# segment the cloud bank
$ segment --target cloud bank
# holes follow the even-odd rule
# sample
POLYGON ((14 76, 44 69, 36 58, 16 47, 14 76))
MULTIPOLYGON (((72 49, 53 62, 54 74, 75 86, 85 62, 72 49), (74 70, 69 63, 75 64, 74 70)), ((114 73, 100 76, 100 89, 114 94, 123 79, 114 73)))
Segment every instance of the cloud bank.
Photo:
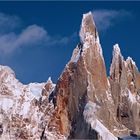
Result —
POLYGON ((44 28, 35 24, 34 25, 30 25, 23 29, 18 33, 16 33, 16 28, 20 26, 21 20, 20 18, 14 15, 7 15, 3 13, 0 13, 0 30, 1 28, 0 35, 0 54, 3 55, 4 55, 12 53, 16 50, 23 47, 38 46, 44 45, 44 44, 48 46, 60 45, 63 44, 63 45, 68 43, 73 36, 73 35, 69 37, 61 37, 50 36, 44 28))

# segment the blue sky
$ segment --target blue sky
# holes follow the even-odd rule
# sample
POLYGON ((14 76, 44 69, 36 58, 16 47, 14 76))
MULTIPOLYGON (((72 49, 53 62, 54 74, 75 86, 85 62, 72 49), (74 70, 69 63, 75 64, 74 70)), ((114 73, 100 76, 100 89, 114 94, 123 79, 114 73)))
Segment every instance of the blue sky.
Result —
POLYGON ((93 12, 95 21, 99 31, 100 39, 107 68, 108 73, 111 61, 112 53, 112 46, 117 43, 119 44, 122 51, 123 57, 131 56, 136 62, 137 66, 140 67, 140 62, 139 58, 140 52, 140 38, 139 34, 140 30, 140 2, 100 2, 84 2, 42 2, 0 2, 0 64, 10 66, 15 72, 17 77, 20 81, 24 83, 35 82, 42 82, 47 80, 50 75, 55 83, 71 56, 72 52, 76 45, 79 41, 79 34, 80 26, 82 18, 82 14, 91 11, 93 12))

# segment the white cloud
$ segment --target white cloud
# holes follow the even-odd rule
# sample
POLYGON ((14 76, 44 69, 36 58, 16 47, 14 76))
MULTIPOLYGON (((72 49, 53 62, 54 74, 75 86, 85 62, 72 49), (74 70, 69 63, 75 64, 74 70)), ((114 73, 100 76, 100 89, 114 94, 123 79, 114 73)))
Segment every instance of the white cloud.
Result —
POLYGON ((33 25, 29 26, 25 29, 19 34, 17 34, 13 32, 12 32, 6 34, 0 35, 0 53, 4 53, 4 54, 13 52, 15 50, 18 48, 23 47, 21 46, 26 46, 37 45, 41 41, 47 37, 47 33, 43 28, 36 25, 33 25))
POLYGON ((44 28, 37 25, 30 25, 24 29, 19 33, 14 32, 16 28, 19 24, 19 18, 15 16, 11 16, 1 13, 0 14, 0 30, 1 28, 3 29, 3 33, 0 33, 0 54, 4 54, 3 55, 12 53, 13 52, 19 48, 26 47, 43 45, 47 46, 51 46, 63 44, 67 44, 69 41, 69 40, 73 38, 73 35, 69 37, 62 37, 50 36, 44 28), (6 29, 9 28, 9 30, 6 29), (9 26, 4 26, 7 25, 9 26))
POLYGON ((111 27, 113 26, 121 20, 125 20, 126 18, 130 18, 132 15, 132 13, 128 11, 124 10, 117 10, 119 11, 115 10, 99 9, 100 10, 96 10, 92 11, 93 15, 93 17, 97 26, 99 30, 106 30, 111 27))

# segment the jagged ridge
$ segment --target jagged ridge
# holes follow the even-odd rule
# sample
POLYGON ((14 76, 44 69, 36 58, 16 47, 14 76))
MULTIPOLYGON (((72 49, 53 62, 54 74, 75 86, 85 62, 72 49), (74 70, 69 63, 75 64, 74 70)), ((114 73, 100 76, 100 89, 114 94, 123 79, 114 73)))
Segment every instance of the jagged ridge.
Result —
POLYGON ((71 59, 66 66, 59 79, 56 85, 52 83, 50 77, 47 82, 42 84, 36 83, 32 83, 28 85, 24 85, 17 80, 13 71, 8 67, 0 66, 0 107, 1 111, 0 116, 0 139, 14 140, 17 139, 40 139, 44 140, 49 139, 51 140, 72 138, 81 139, 93 139, 114 140, 119 136, 129 135, 129 131, 132 131, 137 134, 140 134, 140 114, 139 110, 140 106, 140 75, 134 61, 129 57, 125 61, 122 55, 118 43, 114 46, 112 63, 110 69, 110 76, 107 78, 105 64, 100 43, 98 32, 91 12, 83 15, 80 32, 80 37, 81 41, 74 50, 71 59))

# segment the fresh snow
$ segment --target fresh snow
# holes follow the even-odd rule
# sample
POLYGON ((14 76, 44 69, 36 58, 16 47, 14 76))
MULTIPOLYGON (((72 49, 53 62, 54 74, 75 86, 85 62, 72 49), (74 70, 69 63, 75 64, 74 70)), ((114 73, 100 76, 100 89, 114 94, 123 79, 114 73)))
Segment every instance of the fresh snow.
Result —
POLYGON ((119 46, 119 44, 115 44, 113 47, 113 61, 114 63, 116 59, 116 62, 119 58, 120 55, 121 57, 121 52, 119 46))
POLYGON ((80 49, 78 53, 76 56, 73 60, 73 62, 77 63, 78 59, 79 61, 80 55, 80 49))
POLYGON ((118 54, 117 55, 121 54, 120 53, 120 49, 118 44, 116 44, 112 47, 114 48, 114 52, 115 54, 114 55, 118 54))
POLYGON ((26 114, 30 112, 29 111, 31 104, 30 102, 25 102, 24 104, 23 102, 23 106, 22 104, 23 108, 20 113, 20 115, 25 115, 23 116, 28 115, 26 114))
POLYGON ((43 83, 30 83, 28 87, 29 89, 29 91, 38 101, 41 96, 42 90, 45 84, 43 83))
POLYGON ((132 58, 128 56, 126 60, 126 61, 130 61, 135 67, 136 65, 132 58))
POLYGON ((118 140, 117 137, 116 137, 110 132, 109 131, 96 117, 96 112, 98 108, 98 106, 94 103, 90 101, 86 104, 86 105, 83 113, 84 117, 86 121, 86 122, 90 124, 92 129, 93 129, 101 136, 102 140, 118 140))
POLYGON ((118 138, 116 137, 110 132, 109 131, 99 120, 95 119, 95 120, 91 122, 91 127, 98 132, 100 136, 101 136, 103 140, 118 140, 118 138))
POLYGON ((73 62, 77 63, 78 59, 79 61, 81 49, 78 48, 78 45, 75 50, 74 48, 73 54, 71 58, 71 62, 73 62))
POLYGON ((131 102, 131 103, 135 103, 136 102, 136 98, 135 97, 131 92, 132 91, 128 90, 128 97, 131 102))
POLYGON ((86 42, 83 44, 83 50, 87 49, 87 47, 88 49, 90 45, 86 42))
POLYGON ((47 83, 53 83, 51 79, 51 77, 49 77, 47 81, 47 83))
POLYGON ((0 100, 0 106, 3 110, 7 111, 11 108, 12 108, 14 103, 12 99, 6 98, 4 98, 0 100))
POLYGON ((0 71, 4 70, 6 72, 10 74, 16 75, 15 74, 14 72, 10 67, 6 66, 0 65, 0 71))
POLYGON ((113 58, 112 62, 114 62, 118 60, 119 58, 120 55, 121 57, 121 52, 118 44, 115 44, 113 47, 113 58))

